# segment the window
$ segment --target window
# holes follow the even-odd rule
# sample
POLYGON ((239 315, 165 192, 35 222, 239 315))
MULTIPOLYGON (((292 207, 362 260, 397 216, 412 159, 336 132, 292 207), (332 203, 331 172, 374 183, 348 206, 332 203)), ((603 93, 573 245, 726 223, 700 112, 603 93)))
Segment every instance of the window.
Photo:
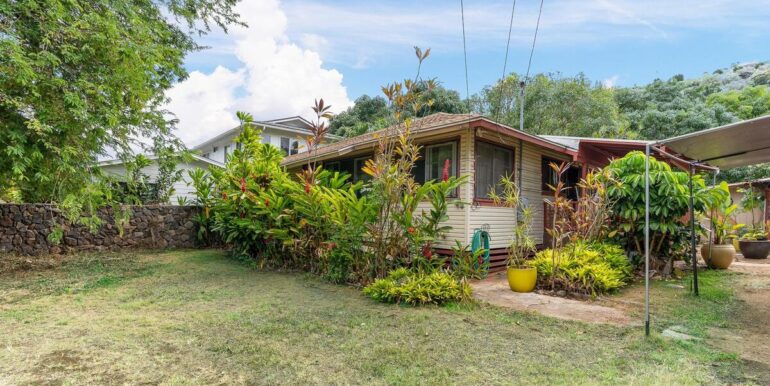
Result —
POLYGON ((290 139, 286 137, 281 137, 280 140, 280 149, 284 151, 285 155, 289 155, 290 151, 290 139))
POLYGON ((362 157, 360 158, 356 158, 354 161, 353 182, 357 182, 361 180, 366 181, 372 177, 361 170, 365 166, 366 162, 371 157, 362 157))
POLYGON ((204 153, 202 156, 205 158, 210 158, 210 153, 204 153))
POLYGON ((236 144, 236 148, 237 150, 241 150, 242 146, 241 142, 237 142, 236 144))
POLYGON ((425 151, 426 155, 425 174, 425 181, 441 179, 446 162, 449 161, 449 176, 456 176, 456 141, 448 143, 426 146, 425 151))
POLYGON ((265 144, 270 144, 271 142, 271 138, 269 134, 262 134, 262 143, 265 144))
POLYGON ((216 146, 213 147, 213 152, 215 153, 217 152, 219 148, 216 146))
MULTIPOLYGON (((552 195, 552 189, 548 186, 550 185, 555 187, 559 180, 557 173, 550 165, 552 163, 558 165, 566 161, 562 161, 544 156, 542 159, 541 171, 542 175, 542 191, 552 195)), ((578 196, 578 192, 577 185, 580 179, 581 172, 579 167, 572 166, 561 176, 565 184, 565 190, 561 193, 570 200, 576 200, 578 196)))
POLYGON ((297 140, 293 140, 295 141, 292 141, 291 150, 291 155, 298 154, 299 150, 299 143, 297 140))
POLYGON ((230 146, 229 145, 225 145, 224 148, 224 159, 226 162, 227 158, 229 151, 230 146))
POLYGON ((476 148, 475 183, 475 198, 485 199, 489 198, 489 193, 493 191, 501 192, 500 178, 513 175, 514 159, 513 150, 503 147, 484 142, 476 141, 476 148))

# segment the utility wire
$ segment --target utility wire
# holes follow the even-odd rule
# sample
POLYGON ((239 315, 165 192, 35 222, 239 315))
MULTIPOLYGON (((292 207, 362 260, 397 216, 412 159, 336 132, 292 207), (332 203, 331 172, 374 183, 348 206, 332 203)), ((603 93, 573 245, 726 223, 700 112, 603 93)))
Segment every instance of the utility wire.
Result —
POLYGON ((504 62, 502 73, 500 79, 500 91, 498 101, 498 107, 495 116, 494 122, 498 123, 499 116, 501 111, 503 107, 503 98, 505 89, 505 85, 504 81, 506 76, 507 69, 507 65, 509 54, 510 41, 512 32, 512 28, 514 17, 516 5, 516 0, 513 0, 511 14, 509 24, 509 29, 507 39, 504 62))
POLYGON ((463 0, 460 0, 461 12, 462 35, 463 41, 464 66, 465 70, 466 95, 469 118, 470 121, 470 118, 471 111, 470 104, 469 84, 468 67, 467 55, 466 40, 466 35, 464 19, 464 7, 463 0))
POLYGON ((536 26, 531 49, 527 70, 525 78, 525 82, 529 78, 530 70, 537 37, 542 13, 543 5, 544 0, 541 0, 539 10, 536 26))

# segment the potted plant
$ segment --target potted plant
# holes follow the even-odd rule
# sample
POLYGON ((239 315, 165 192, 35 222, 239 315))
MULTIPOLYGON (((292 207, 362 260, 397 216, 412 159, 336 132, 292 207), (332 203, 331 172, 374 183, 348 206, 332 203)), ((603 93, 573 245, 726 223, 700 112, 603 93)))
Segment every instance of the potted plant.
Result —
POLYGON ((746 224, 738 224, 732 219, 732 215, 738 207, 726 201, 722 201, 710 206, 707 217, 711 225, 711 230, 705 229, 708 237, 709 233, 713 238, 704 244, 701 248, 701 255, 710 268, 719 269, 726 269, 733 263, 736 252, 731 240, 736 237, 736 232, 746 224))
POLYGON ((740 250, 745 258, 756 259, 762 259, 767 258, 770 251, 770 242, 767 238, 767 227, 763 227, 762 224, 757 222, 755 216, 755 210, 763 207, 764 198, 750 183, 748 188, 738 190, 743 196, 740 203, 743 210, 747 212, 751 213, 752 223, 751 230, 742 235, 738 243, 740 250))
POLYGON ((532 213, 530 208, 522 202, 519 189, 509 176, 501 178, 499 186, 502 186, 502 195, 498 196, 494 191, 490 192, 490 196, 497 205, 505 206, 513 209, 517 214, 517 222, 513 229, 514 236, 508 248, 507 267, 507 278, 510 289, 515 292, 525 293, 534 291, 537 280, 537 272, 536 268, 525 265, 526 260, 535 250, 535 242, 530 236, 532 213))
MULTIPOLYGON (((759 227, 760 228, 755 228, 744 234, 739 241, 740 251, 745 258, 754 259, 766 259, 770 253, 770 242, 767 237, 766 226, 765 228, 759 227)), ((770 225, 769 221, 767 225, 770 225)))

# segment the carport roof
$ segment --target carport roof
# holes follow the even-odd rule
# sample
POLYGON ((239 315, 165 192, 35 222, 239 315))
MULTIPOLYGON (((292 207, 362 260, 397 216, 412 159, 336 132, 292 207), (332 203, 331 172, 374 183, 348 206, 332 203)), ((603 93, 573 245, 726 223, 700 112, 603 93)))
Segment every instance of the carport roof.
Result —
POLYGON ((709 165, 724 169, 770 162, 770 115, 760 117, 676 137, 657 142, 658 146, 663 145, 669 153, 673 153, 680 157, 695 161, 695 163, 709 165))

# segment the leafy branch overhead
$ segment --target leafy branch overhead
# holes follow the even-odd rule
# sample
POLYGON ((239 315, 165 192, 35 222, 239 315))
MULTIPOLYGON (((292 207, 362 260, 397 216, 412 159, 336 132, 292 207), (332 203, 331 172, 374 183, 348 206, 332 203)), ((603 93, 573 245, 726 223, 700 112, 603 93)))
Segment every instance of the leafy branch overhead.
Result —
POLYGON ((118 2, 98 0, 5 1, 0 7, 0 126, 0 194, 10 190, 18 191, 24 202, 62 202, 66 195, 78 192, 98 175, 97 161, 100 156, 117 155, 122 158, 132 154, 134 149, 161 154, 161 149, 173 148, 171 155, 185 146, 172 133, 176 123, 164 109, 167 100, 164 92, 189 75, 183 65, 186 54, 203 48, 193 39, 217 27, 224 28, 233 24, 243 24, 234 10, 237 0, 167 0, 148 2, 118 2))

